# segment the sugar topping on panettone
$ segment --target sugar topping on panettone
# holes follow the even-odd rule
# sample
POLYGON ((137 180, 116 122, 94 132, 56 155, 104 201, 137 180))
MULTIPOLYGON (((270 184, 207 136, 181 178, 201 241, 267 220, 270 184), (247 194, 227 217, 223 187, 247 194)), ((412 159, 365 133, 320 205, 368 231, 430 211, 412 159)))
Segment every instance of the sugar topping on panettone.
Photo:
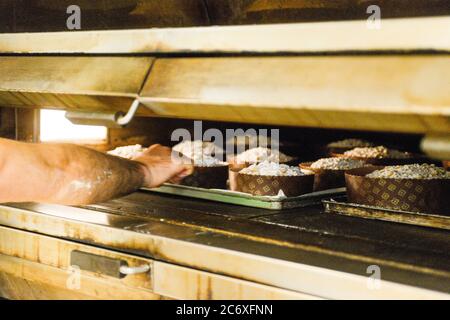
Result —
POLYGON ((374 146, 374 144, 370 142, 365 140, 359 139, 349 138, 351 139, 346 139, 333 142, 329 143, 327 146, 331 148, 347 148, 366 147, 370 147, 374 146))
POLYGON ((245 151, 236 156, 237 163, 248 163, 253 164, 263 162, 263 161, 285 163, 293 159, 292 158, 276 150, 268 148, 260 147, 256 147, 258 148, 253 148, 245 151))
POLYGON ((403 179, 427 179, 425 180, 434 179, 450 179, 450 173, 443 168, 437 167, 432 164, 409 164, 411 165, 389 166, 382 169, 374 171, 366 175, 366 177, 371 178, 403 179))
POLYGON ((336 170, 347 170, 364 167, 366 164, 364 161, 355 159, 345 158, 340 158, 334 157, 336 158, 326 158, 320 159, 316 161, 311 164, 311 168, 315 169, 336 170))
POLYGON ((219 157, 223 155, 223 149, 222 149, 213 143, 199 140, 193 141, 185 141, 176 145, 171 149, 183 155, 189 160, 196 166, 208 167, 221 166, 227 165, 227 163, 222 161, 219 157))
POLYGON ((243 169, 238 173, 251 175, 272 176, 302 176, 306 174, 299 167, 289 166, 284 164, 280 164, 275 162, 264 161, 259 163, 250 165, 249 167, 243 169))
POLYGON ((107 152, 108 154, 128 159, 133 159, 137 157, 143 153, 147 148, 142 147, 140 144, 135 144, 137 145, 133 145, 118 147, 113 150, 107 152))
POLYGON ((344 155, 349 157, 372 158, 382 159, 386 158, 393 159, 404 159, 412 157, 409 153, 403 152, 396 150, 387 148, 383 146, 378 146, 376 147, 371 147, 355 148, 351 150, 345 152, 344 155))

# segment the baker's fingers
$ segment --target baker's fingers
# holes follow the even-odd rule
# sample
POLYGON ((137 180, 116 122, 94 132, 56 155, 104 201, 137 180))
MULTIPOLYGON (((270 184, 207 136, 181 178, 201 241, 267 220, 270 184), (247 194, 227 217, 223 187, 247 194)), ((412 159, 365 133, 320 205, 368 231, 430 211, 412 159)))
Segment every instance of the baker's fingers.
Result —
POLYGON ((174 175, 169 181, 171 183, 177 184, 181 182, 183 179, 192 174, 193 170, 194 169, 190 166, 188 166, 181 171, 174 175))
POLYGON ((184 165, 182 170, 180 171, 179 175, 183 177, 186 177, 192 174, 193 174, 194 170, 194 166, 192 165, 184 165))
POLYGON ((145 150, 142 155, 146 156, 163 157, 170 157, 172 152, 171 148, 158 144, 154 144, 145 150))
POLYGON ((182 178, 181 178, 177 176, 178 177, 175 177, 169 180, 170 183, 174 184, 178 184, 184 179, 182 178))

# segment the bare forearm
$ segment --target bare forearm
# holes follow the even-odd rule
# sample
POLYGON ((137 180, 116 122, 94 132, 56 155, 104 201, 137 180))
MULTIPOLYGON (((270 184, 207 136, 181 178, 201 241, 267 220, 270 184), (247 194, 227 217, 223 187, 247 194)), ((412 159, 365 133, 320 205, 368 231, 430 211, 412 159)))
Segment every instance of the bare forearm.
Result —
POLYGON ((55 144, 27 144, 10 141, 2 141, 0 147, 2 161, 0 169, 0 202, 42 202, 75 205, 106 201, 112 198, 132 192, 142 186, 145 178, 146 170, 140 163, 110 156, 85 148, 73 145, 55 144))

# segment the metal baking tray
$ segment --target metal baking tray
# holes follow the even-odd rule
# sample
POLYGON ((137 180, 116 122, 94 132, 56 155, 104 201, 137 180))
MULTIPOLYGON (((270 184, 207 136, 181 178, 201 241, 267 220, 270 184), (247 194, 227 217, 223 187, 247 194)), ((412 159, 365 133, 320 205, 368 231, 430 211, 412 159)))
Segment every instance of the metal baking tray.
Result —
POLYGON ((158 188, 150 189, 144 188, 143 190, 186 197, 213 201, 237 205, 274 210, 278 210, 308 206, 314 204, 320 204, 324 198, 329 198, 345 194, 345 188, 331 189, 302 195, 294 197, 276 196, 255 196, 245 193, 220 189, 206 189, 181 185, 165 184, 158 188))
POLYGON ((446 216, 422 213, 388 209, 346 202, 346 197, 327 200, 322 200, 326 212, 361 218, 386 221, 407 224, 425 227, 437 228, 439 229, 450 230, 450 216, 446 216))

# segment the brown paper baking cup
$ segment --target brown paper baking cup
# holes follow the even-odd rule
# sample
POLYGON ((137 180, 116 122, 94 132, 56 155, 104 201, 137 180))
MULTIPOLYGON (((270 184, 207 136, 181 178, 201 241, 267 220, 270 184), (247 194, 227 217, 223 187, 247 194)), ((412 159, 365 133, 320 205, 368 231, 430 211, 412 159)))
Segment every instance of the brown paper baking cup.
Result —
POLYGON ((450 160, 444 160, 442 163, 444 168, 448 171, 449 169, 450 171, 450 160))
POLYGON ((302 163, 298 166, 302 169, 311 171, 315 173, 314 184, 313 191, 319 191, 329 189, 337 188, 345 186, 345 174, 346 170, 337 170, 323 169, 311 168, 312 161, 306 163, 302 163))
POLYGON ((194 171, 191 175, 187 177, 182 180, 181 184, 194 187, 210 189, 226 189, 227 185, 226 184, 228 177, 228 165, 223 165, 219 166, 210 167, 202 166, 194 166, 194 171))
POLYGON ((230 190, 235 191, 237 191, 237 176, 239 172, 240 171, 245 168, 249 166, 249 164, 247 163, 242 164, 230 163, 229 170, 229 186, 230 190))
POLYGON ((450 215, 450 179, 432 179, 428 180, 424 179, 399 179, 369 178, 364 175, 384 167, 370 167, 350 170, 346 172, 345 176, 347 191, 348 201, 354 203, 373 206, 390 209, 433 214, 450 215))
POLYGON ((411 154, 411 158, 403 158, 399 159, 395 158, 376 158, 356 157, 352 157, 339 153, 332 153, 331 156, 333 157, 346 158, 364 161, 365 163, 376 166, 404 165, 408 164, 423 163, 429 160, 422 156, 418 155, 411 154))
MULTIPOLYGON (((234 191, 238 191, 237 188, 237 183, 236 181, 238 172, 247 167, 253 164, 248 162, 242 163, 238 163, 235 161, 235 157, 228 157, 229 169, 229 186, 230 190, 234 191)), ((285 163, 283 162, 280 163, 290 165, 292 166, 296 166, 298 162, 298 158, 292 157, 291 157, 288 162, 285 163)))
POLYGON ((282 190, 286 196, 291 197, 313 192, 314 174, 299 176, 269 176, 253 175, 238 173, 236 176, 236 191, 247 193, 259 196, 274 196, 278 195, 280 190, 282 190))

